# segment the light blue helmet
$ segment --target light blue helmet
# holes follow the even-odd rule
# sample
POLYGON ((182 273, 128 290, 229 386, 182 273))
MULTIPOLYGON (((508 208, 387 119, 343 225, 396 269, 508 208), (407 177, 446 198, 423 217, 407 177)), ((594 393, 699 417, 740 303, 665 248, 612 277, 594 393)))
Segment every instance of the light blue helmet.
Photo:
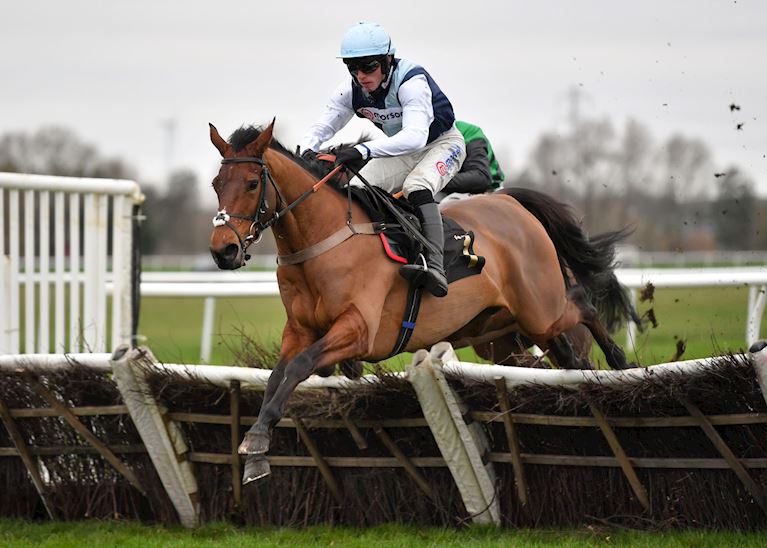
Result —
POLYGON ((367 22, 359 22, 347 30, 342 39, 339 57, 343 59, 381 55, 394 55, 395 49, 392 45, 390 36, 379 24, 367 22))

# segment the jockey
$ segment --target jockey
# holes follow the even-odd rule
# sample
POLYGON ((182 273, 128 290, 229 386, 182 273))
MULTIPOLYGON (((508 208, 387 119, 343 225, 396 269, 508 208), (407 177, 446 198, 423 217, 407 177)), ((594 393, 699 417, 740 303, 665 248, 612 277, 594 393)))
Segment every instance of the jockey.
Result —
POLYGON ((456 126, 463 135, 466 146, 466 157, 459 172, 435 197, 437 201, 456 199, 464 198, 468 194, 478 194, 493 191, 500 187, 505 179, 505 175, 500 167, 489 140, 480 127, 464 121, 456 121, 456 126))
MULTIPOLYGON (((452 104, 425 69, 410 61, 394 57, 395 50, 388 34, 379 24, 360 22, 349 29, 343 37, 339 56, 345 64, 351 76, 336 89, 319 120, 310 127, 301 143, 302 156, 312 160, 322 144, 331 138, 356 115, 374 123, 386 135, 348 147, 336 149, 336 164, 355 164, 372 158, 359 173, 373 185, 392 193, 402 190, 405 197, 415 208, 421 220, 423 236, 439 251, 427 255, 424 284, 428 291, 439 298, 447 294, 447 282, 443 267, 443 236, 442 219, 434 197, 458 172, 465 156, 464 138, 455 126, 452 104)), ((419 265, 403 265, 399 272, 407 279, 417 278, 425 269, 419 265)), ((351 184, 362 185, 355 179, 351 184)))

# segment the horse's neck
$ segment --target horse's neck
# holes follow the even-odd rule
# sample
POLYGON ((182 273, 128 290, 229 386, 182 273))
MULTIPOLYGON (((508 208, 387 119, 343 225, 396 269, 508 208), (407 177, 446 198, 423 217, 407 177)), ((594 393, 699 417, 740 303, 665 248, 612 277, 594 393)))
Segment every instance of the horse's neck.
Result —
MULTIPOLYGON (((331 188, 323 186, 315 194, 311 195, 293 209, 272 228, 279 254, 293 253, 306 248, 331 235, 343 226, 347 217, 347 202, 342 195, 331 188)), ((291 160, 278 152, 270 149, 264 155, 274 179, 287 203, 282 205, 283 208, 292 203, 312 187, 316 181, 310 174, 291 160)))

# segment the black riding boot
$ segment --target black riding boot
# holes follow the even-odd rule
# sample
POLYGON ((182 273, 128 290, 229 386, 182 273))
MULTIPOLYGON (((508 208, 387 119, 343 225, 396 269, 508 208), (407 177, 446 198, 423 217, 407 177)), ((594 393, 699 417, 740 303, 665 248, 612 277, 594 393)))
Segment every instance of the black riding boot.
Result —
POLYGON ((426 239, 439 251, 434 253, 427 253, 425 272, 422 265, 414 264, 403 265, 400 269, 400 275, 409 280, 425 275, 424 287, 433 295, 437 297, 442 297, 446 295, 448 290, 448 285, 443 266, 443 251, 444 239, 442 219, 437 203, 433 202, 417 205, 418 212, 422 222, 421 230, 426 239))

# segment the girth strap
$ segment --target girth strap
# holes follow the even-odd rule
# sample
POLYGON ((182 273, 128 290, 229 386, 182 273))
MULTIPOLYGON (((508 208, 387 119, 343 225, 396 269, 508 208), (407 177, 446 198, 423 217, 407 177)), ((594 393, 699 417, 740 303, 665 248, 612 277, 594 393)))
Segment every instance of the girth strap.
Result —
POLYGON ((374 235, 382 231, 384 227, 383 223, 378 222, 377 223, 349 224, 345 225, 339 230, 327 238, 309 247, 295 253, 284 255, 278 255, 277 260, 278 265, 282 266, 299 264, 324 253, 335 247, 354 235, 359 234, 374 235))
POLYGON ((423 290, 423 286, 413 280, 409 285, 407 301, 399 334, 394 346, 389 356, 392 357, 402 352, 406 347, 416 326, 416 320, 419 312, 422 294, 423 290))

